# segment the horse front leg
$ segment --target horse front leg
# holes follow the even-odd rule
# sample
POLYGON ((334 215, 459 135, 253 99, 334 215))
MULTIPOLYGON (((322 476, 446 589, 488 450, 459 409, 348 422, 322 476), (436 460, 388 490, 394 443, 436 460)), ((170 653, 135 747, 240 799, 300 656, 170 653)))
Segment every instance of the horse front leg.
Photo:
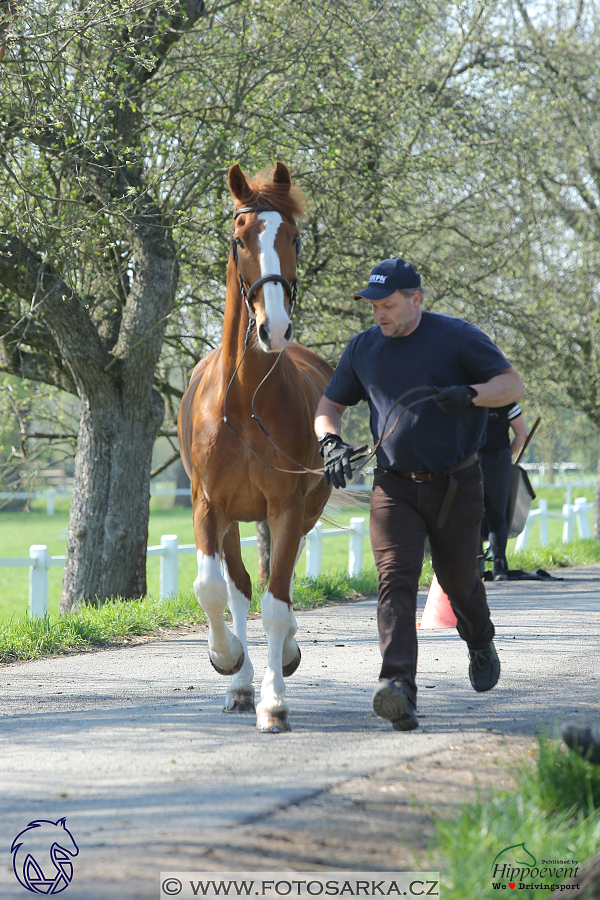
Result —
POLYGON ((284 651, 287 659, 286 669, 289 675, 299 664, 299 650, 295 639, 296 625, 291 603, 291 583, 301 537, 300 516, 289 514, 278 521, 269 519, 272 541, 272 564, 269 588, 261 600, 261 616, 268 643, 268 654, 267 665, 261 688, 261 700, 257 707, 257 729, 262 732, 278 733, 291 730, 288 718, 289 709, 285 700, 286 689, 284 679, 284 651))
POLYGON ((252 587, 250 578, 242 560, 238 524, 234 523, 229 529, 223 541, 224 567, 224 574, 227 585, 228 603, 233 619, 233 630, 235 635, 241 642, 244 652, 244 662, 240 670, 233 675, 226 697, 225 705, 223 711, 229 713, 255 711, 253 680, 254 672, 247 648, 247 616, 251 603, 252 587))
MULTIPOLYGON (((282 673, 284 677, 289 677, 295 672, 301 661, 301 653, 300 648, 295 638, 297 630, 297 622, 292 608, 292 617, 289 630, 284 641, 282 657, 282 673)), ((291 578, 290 587, 290 601, 293 601, 293 585, 295 568, 302 551, 306 543, 306 537, 302 536, 300 542, 291 578)))
POLYGON ((209 626, 208 643, 210 661, 217 672, 223 675, 232 675, 242 668, 245 656, 243 647, 238 637, 231 633, 224 620, 223 615, 228 599, 226 582, 221 572, 220 555, 220 543, 217 525, 205 502, 202 498, 194 508, 194 527, 197 551, 198 574, 194 584, 194 592, 198 602, 206 614, 209 626))

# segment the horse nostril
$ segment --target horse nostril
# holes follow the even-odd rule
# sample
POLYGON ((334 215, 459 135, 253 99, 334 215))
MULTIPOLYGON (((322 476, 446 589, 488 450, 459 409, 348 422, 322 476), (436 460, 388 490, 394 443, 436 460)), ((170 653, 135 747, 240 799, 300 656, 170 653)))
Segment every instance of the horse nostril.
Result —
POLYGON ((293 331, 293 325, 291 322, 286 331, 284 336, 287 341, 291 340, 292 335, 293 331))
POLYGON ((270 346, 270 340, 269 333, 263 322, 259 327, 258 332, 260 340, 268 347, 270 346))

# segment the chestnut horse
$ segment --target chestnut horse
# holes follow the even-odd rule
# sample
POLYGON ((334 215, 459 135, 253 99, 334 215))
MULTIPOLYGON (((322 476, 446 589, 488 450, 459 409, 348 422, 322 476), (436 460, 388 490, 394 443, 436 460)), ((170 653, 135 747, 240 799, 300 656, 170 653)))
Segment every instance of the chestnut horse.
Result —
POLYGON ((302 213, 302 196, 291 184, 289 170, 278 162, 271 181, 258 177, 249 183, 237 164, 229 170, 229 186, 235 202, 231 244, 228 264, 222 344, 197 363, 181 405, 178 424, 180 454, 192 482, 193 520, 199 570, 193 590, 209 621, 208 647, 211 663, 220 674, 233 676, 226 697, 224 712, 254 711, 253 669, 247 650, 246 621, 251 599, 251 580, 242 562, 238 521, 268 521, 271 535, 271 575, 261 603, 261 616, 268 643, 268 660, 257 711, 257 729, 266 732, 289 731, 284 677, 293 673, 301 660, 292 605, 293 572, 306 535, 319 519, 330 493, 321 475, 304 470, 317 468, 321 462, 313 427, 314 412, 333 369, 315 353, 291 341, 291 309, 296 290, 295 276, 301 238, 294 218, 302 213), (233 616, 233 635, 222 618, 227 604, 233 616), (264 432, 255 419, 264 421, 264 432))

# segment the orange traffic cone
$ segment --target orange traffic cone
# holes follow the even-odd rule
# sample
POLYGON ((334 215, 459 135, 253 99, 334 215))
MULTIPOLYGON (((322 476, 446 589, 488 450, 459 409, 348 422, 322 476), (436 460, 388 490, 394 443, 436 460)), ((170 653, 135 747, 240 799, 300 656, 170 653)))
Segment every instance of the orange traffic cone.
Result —
POLYGON ((425 607, 421 618, 420 627, 424 629, 447 628, 456 628, 457 620, 452 610, 449 598, 440 586, 435 573, 431 585, 425 607))

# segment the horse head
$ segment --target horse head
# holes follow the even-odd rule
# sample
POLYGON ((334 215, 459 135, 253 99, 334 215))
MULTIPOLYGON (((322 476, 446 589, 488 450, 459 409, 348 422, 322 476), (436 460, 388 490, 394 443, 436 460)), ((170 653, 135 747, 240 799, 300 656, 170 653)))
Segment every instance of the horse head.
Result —
POLYGON ((264 351, 278 353, 285 349, 292 335, 291 307, 295 298, 297 261, 301 248, 301 238, 294 217, 302 214, 302 195, 292 186, 289 169, 278 161, 271 181, 260 175, 248 182, 239 165, 234 165, 229 172, 229 186, 235 201, 231 246, 231 256, 236 267, 241 292, 247 302, 249 315, 255 318, 258 344, 264 351))

